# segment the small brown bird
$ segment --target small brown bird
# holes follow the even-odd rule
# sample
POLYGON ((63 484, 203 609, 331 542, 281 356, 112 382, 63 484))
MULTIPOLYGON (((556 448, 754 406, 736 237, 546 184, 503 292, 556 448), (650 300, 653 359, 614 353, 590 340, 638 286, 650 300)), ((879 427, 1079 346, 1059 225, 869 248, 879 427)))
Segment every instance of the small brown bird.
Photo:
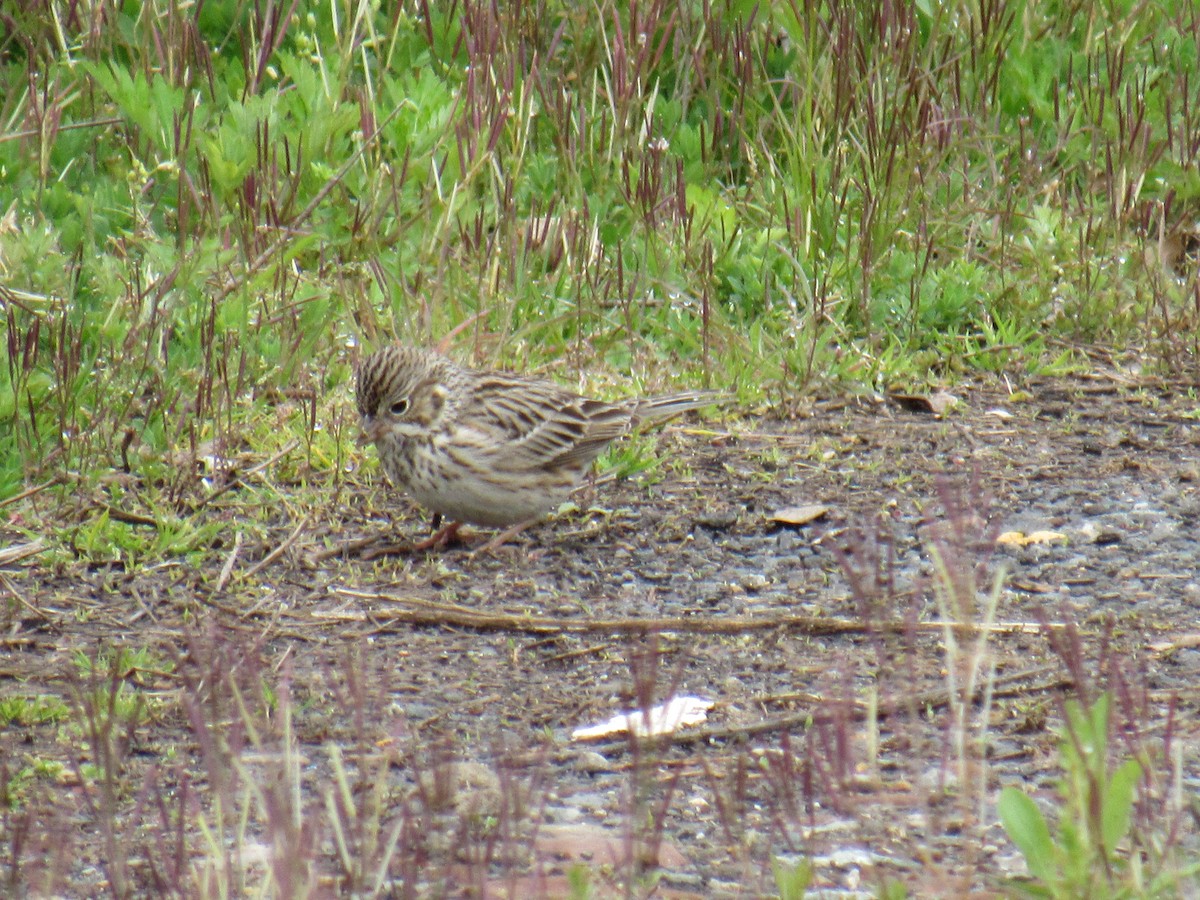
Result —
POLYGON ((729 399, 714 392, 690 392, 611 403, 581 397, 554 383, 513 374, 465 368, 434 351, 394 343, 368 356, 357 371, 356 397, 363 428, 362 443, 375 443, 383 468, 393 483, 432 511, 453 521, 413 549, 423 549, 448 543, 463 522, 502 528, 513 526, 485 546, 490 549, 544 516, 578 485, 589 466, 607 445, 638 426, 729 399))

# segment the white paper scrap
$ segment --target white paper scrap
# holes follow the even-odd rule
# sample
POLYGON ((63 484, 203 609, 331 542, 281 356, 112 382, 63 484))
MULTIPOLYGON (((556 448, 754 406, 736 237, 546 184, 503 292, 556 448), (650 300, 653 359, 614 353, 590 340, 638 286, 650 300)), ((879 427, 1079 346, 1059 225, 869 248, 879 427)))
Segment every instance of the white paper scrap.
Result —
POLYGON ((600 724, 577 728, 571 733, 572 740, 590 740, 630 732, 639 737, 673 733, 678 727, 695 726, 706 721, 707 711, 713 707, 713 701, 691 696, 679 696, 645 711, 638 710, 618 715, 600 724))

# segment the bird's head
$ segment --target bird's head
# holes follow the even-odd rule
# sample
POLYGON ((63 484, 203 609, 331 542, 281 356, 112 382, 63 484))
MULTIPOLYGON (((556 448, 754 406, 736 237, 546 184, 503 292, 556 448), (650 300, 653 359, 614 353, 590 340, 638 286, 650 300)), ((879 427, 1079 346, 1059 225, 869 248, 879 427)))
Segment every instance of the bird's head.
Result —
POLYGON ((405 345, 393 344, 380 349, 364 360, 358 368, 356 382, 356 405, 361 418, 362 434, 358 443, 379 443, 384 440, 420 437, 434 428, 445 412, 450 391, 449 384, 458 370, 453 362, 435 352, 405 345))

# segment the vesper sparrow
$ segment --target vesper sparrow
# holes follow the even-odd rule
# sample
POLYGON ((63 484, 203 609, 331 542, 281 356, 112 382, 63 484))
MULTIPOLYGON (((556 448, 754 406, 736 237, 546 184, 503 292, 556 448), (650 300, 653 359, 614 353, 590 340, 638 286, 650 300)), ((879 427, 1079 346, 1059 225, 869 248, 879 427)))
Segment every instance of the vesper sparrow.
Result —
POLYGON ((722 402, 724 395, 710 392, 690 392, 610 403, 579 396, 551 382, 513 374, 465 368, 434 351, 394 343, 377 350, 362 363, 357 372, 356 397, 363 428, 362 443, 375 443, 383 469, 392 481, 428 509, 453 521, 416 549, 442 545, 453 537, 462 522, 509 529, 487 545, 491 548, 542 517, 571 493, 595 458, 611 442, 640 425, 661 420, 677 413, 722 402))

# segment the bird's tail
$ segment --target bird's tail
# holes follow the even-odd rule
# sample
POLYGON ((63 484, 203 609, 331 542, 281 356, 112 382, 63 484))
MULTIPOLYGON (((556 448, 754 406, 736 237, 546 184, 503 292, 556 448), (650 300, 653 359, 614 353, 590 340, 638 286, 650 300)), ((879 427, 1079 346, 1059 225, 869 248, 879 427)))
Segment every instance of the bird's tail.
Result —
POLYGON ((683 412, 715 405, 723 405, 735 399, 732 394, 715 391, 691 391, 651 397, 638 400, 632 411, 633 422, 635 426, 648 423, 656 423, 683 412))

